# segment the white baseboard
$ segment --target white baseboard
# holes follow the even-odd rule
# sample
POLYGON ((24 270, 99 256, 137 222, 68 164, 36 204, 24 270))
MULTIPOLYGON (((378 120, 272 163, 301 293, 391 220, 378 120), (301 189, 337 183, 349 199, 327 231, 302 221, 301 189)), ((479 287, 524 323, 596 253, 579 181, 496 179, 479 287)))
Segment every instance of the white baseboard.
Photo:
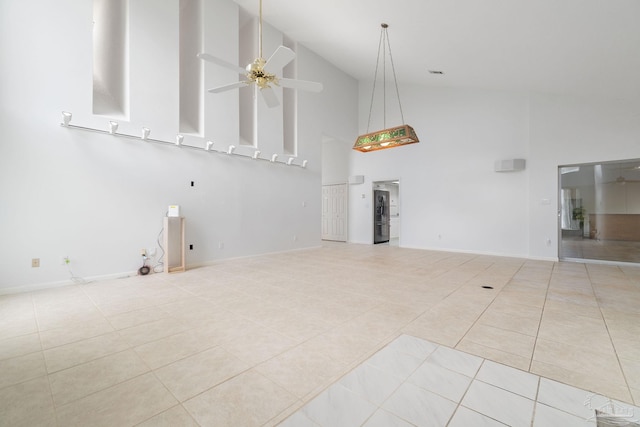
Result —
POLYGON ((214 265, 222 261, 230 261, 235 260, 248 259, 263 256, 282 254, 303 251, 322 248, 322 245, 312 246, 307 247, 290 249, 286 250, 272 252, 268 252, 255 254, 239 256, 235 257, 223 258, 197 263, 188 264, 186 269, 202 267, 214 265))
POLYGON ((402 248, 433 251, 442 252, 458 253, 476 255, 488 256, 523 259, 530 260, 557 262, 560 260, 556 257, 539 257, 531 256, 524 254, 515 254, 484 251, 463 250, 459 249, 446 249, 435 247, 428 247, 406 246, 399 246, 402 248))
MULTIPOLYGON (((402 248, 432 251, 469 254, 523 259, 544 261, 557 262, 559 258, 547 257, 533 257, 525 255, 518 255, 488 252, 484 252, 450 249, 402 246, 402 248)), ((61 281, 33 284, 6 288, 0 288, 0 295, 5 295, 22 293, 49 289, 78 284, 72 280, 65 280, 61 281)), ((322 248, 322 245, 291 249, 281 251, 261 253, 236 257, 224 258, 198 263, 188 264, 187 269, 214 265, 222 261, 227 261, 243 259, 248 259, 262 256, 288 253, 322 248)), ((124 272, 83 278, 85 283, 131 277, 137 275, 137 271, 124 272)), ((357 242, 351 241, 347 244, 359 244, 370 245, 373 243, 367 242, 357 242)))
MULTIPOLYGON (((77 284, 77 283, 72 280, 62 280, 64 281, 49 282, 25 285, 14 287, 4 288, 0 288, 0 295, 5 295, 22 293, 43 290, 57 288, 77 284)), ((127 272, 96 276, 87 277, 83 277, 84 283, 96 282, 97 281, 111 280, 120 278, 129 277, 137 275, 137 271, 132 272, 127 272)))

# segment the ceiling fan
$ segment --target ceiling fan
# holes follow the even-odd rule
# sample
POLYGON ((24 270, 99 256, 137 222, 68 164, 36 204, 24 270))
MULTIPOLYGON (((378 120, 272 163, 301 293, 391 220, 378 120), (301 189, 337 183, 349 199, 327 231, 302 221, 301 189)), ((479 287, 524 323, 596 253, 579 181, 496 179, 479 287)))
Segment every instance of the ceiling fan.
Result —
POLYGON ((627 170, 633 170, 638 171, 639 167, 634 167, 624 168, 618 167, 618 175, 616 179, 611 181, 605 182, 605 184, 618 184, 623 185, 627 183, 636 183, 640 182, 640 180, 633 179, 629 179, 624 176, 624 171, 627 170))
POLYGON ((200 53, 196 56, 202 60, 207 61, 237 72, 247 79, 207 90, 211 93, 218 93, 238 88, 254 85, 259 91, 266 105, 270 108, 278 106, 279 102, 276 94, 273 90, 273 85, 287 88, 304 90, 314 92, 321 92, 323 88, 322 83, 280 77, 276 76, 275 71, 280 70, 294 59, 296 55, 292 50, 284 46, 279 46, 267 61, 262 54, 262 0, 259 1, 258 57, 244 69, 207 53, 200 53))
POLYGON ((615 180, 607 182, 604 183, 607 184, 619 184, 623 185, 627 183, 636 183, 640 182, 640 180, 636 180, 628 179, 622 175, 619 175, 615 180))

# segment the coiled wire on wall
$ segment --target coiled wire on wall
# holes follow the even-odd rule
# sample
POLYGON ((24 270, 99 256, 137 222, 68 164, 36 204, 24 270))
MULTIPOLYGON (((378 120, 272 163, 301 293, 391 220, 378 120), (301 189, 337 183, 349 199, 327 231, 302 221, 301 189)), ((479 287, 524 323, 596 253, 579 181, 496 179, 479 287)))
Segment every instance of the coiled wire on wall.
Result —
MULTIPOLYGON (((163 271, 164 262, 163 260, 165 253, 161 240, 164 231, 164 227, 161 227, 160 231, 157 236, 157 243, 161 251, 161 253, 156 264, 153 267, 153 271, 154 273, 158 273, 163 271), (159 271, 158 269, 159 266, 159 271)), ((168 210, 165 214, 165 217, 168 216, 168 210)))
MULTIPOLYGON (((154 273, 159 273, 163 271, 164 262, 163 260, 165 253, 162 243, 162 239, 164 228, 162 227, 159 232, 156 240, 161 252, 157 262, 151 267, 147 266, 146 262, 148 258, 143 252, 143 264, 138 270, 138 275, 148 275, 152 268, 154 273)), ((168 212, 165 212, 165 218, 168 214, 168 212)))

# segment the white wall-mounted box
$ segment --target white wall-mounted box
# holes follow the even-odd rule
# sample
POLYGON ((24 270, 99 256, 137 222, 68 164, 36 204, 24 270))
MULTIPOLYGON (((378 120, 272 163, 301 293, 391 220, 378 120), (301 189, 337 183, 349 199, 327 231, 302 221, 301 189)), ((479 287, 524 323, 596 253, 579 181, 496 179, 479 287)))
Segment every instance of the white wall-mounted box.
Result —
POLYGON ((520 171, 525 169, 526 163, 525 159, 508 159, 506 160, 497 160, 494 165, 495 172, 507 172, 520 171))
POLYGON ((364 183, 364 176, 362 175, 352 175, 354 176, 349 176, 348 180, 349 184, 360 184, 364 183))

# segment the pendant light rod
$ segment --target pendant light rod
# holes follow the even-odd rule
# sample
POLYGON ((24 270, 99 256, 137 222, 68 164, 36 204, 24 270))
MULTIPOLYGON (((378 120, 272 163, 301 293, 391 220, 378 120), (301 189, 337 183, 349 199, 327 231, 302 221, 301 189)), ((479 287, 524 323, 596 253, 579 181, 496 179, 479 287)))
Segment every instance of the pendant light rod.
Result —
POLYGON ((367 126, 367 133, 369 132, 373 107, 376 88, 377 78, 379 68, 381 59, 382 58, 383 112, 383 127, 386 128, 386 53, 388 49, 390 62, 394 80, 394 85, 396 92, 402 124, 405 124, 402 106, 401 104, 397 80, 387 28, 390 26, 386 23, 382 23, 376 64, 373 83, 370 108, 367 126))
POLYGON ((262 15, 262 0, 259 0, 259 53, 258 57, 263 59, 263 47, 262 32, 263 32, 262 28, 263 24, 262 15))
POLYGON ((362 152, 368 152, 396 147, 420 142, 414 129, 405 123, 403 111, 400 98, 397 79, 387 30, 388 24, 382 23, 376 64, 375 69, 369 114, 366 133, 358 136, 352 149, 362 152), (386 57, 387 49, 388 49, 395 87, 401 118, 403 125, 391 128, 386 128, 386 57), (384 129, 374 132, 369 131, 371 120, 376 88, 378 72, 381 58, 383 62, 382 70, 383 86, 383 113, 384 129))
MULTIPOLYGON (((378 71, 380 60, 380 51, 383 44, 383 40, 384 34, 381 30, 380 36, 377 57, 376 64, 374 74, 373 85, 372 89, 370 107, 367 126, 367 133, 369 132, 372 113, 373 106, 374 102, 374 98, 376 87, 378 71)), ((388 24, 382 24, 383 27, 388 24)))
POLYGON ((385 34, 389 51, 389 55, 394 81, 397 98, 402 122, 402 125, 406 123, 404 119, 403 111, 400 99, 400 97, 395 67, 391 51, 391 48, 388 34, 385 26, 385 34))
POLYGON ((386 46, 388 43, 388 35, 387 32, 388 24, 382 23, 381 25, 384 35, 383 39, 384 39, 382 48, 383 58, 383 128, 386 128, 386 46), (385 45, 384 41, 387 42, 385 45))

